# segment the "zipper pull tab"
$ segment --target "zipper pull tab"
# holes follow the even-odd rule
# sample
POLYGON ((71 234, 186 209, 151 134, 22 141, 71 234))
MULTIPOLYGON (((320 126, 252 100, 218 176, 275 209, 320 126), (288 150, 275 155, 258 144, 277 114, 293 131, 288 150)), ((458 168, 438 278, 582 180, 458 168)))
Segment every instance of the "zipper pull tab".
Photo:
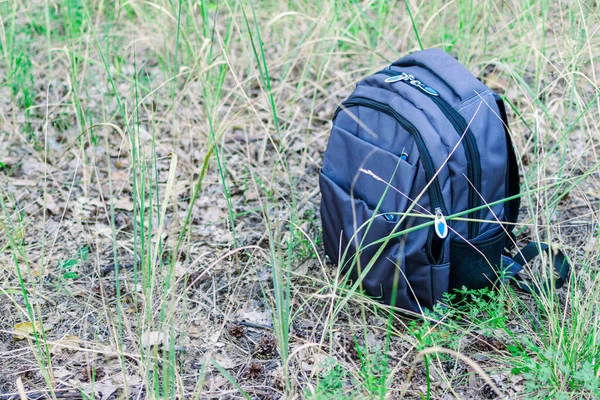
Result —
POLYGON ((396 219, 395 215, 391 214, 382 214, 382 215, 388 222, 392 222, 396 220, 396 219))
POLYGON ((422 84, 419 86, 421 90, 428 94, 432 96, 439 96, 439 93, 434 89, 428 86, 422 84))
POLYGON ((405 151, 405 148, 403 148, 400 156, 400 159, 404 161, 408 161, 408 155, 405 151))
POLYGON ((401 73, 401 74, 394 76, 389 77, 385 79, 385 82, 390 83, 392 83, 400 81, 409 80, 410 78, 410 76, 404 72, 401 73))
POLYGON ((443 239, 447 237, 448 233, 448 226, 440 208, 439 207, 435 209, 435 221, 434 223, 435 231, 439 238, 443 239))

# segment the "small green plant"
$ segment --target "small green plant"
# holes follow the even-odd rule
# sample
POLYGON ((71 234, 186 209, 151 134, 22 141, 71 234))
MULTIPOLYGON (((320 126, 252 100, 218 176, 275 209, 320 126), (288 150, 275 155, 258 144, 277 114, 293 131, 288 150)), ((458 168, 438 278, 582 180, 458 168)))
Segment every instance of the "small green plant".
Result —
POLYGON ((304 221, 300 219, 301 228, 297 228, 292 231, 293 235, 289 240, 288 245, 292 247, 293 251, 293 256, 298 260, 303 260, 307 258, 316 258, 317 256, 315 250, 321 243, 321 238, 311 238, 306 234, 311 231, 316 219, 313 212, 311 212, 304 221), (306 232, 302 230, 306 228, 306 232))
POLYGON ((381 348, 377 347, 370 350, 365 346, 357 346, 357 351, 359 355, 361 366, 359 371, 360 383, 367 393, 372 397, 384 399, 386 396, 388 390, 387 379, 390 373, 390 370, 387 357, 384 353, 381 348))
POLYGON ((73 268, 81 264, 87 260, 89 256, 89 249, 87 245, 78 250, 76 258, 72 258, 64 260, 59 260, 58 265, 58 269, 62 271, 63 278, 69 280, 73 280, 78 278, 78 273, 73 270, 73 268))
POLYGON ((574 364, 570 363, 562 351, 543 347, 533 343, 528 337, 522 337, 520 346, 509 346, 508 349, 513 357, 518 360, 520 365, 512 369, 511 373, 525 378, 525 391, 536 398, 570 398, 568 393, 572 391, 587 391, 596 397, 600 396, 600 378, 596 376, 598 367, 593 365, 589 360, 574 364))
POLYGON ((503 329, 506 325, 508 317, 506 307, 506 300, 507 298, 505 290, 494 290, 486 288, 478 289, 468 289, 464 287, 449 295, 445 298, 460 313, 470 321, 483 324, 491 328, 503 329))
POLYGON ((388 359, 381 348, 377 347, 369 350, 367 347, 355 344, 360 363, 360 367, 357 372, 356 376, 350 375, 346 369, 334 358, 327 358, 319 367, 321 373, 317 377, 314 393, 307 390, 304 395, 308 398, 314 400, 337 399, 375 398, 384 399, 388 391, 387 380, 391 371, 389 366, 388 359))
POLYGON ((17 103, 21 108, 26 110, 34 104, 34 85, 33 68, 31 60, 28 54, 23 51, 14 59, 14 68, 10 75, 11 83, 11 88, 12 94, 17 101, 17 103))
POLYGON ((350 393, 344 389, 344 384, 348 378, 348 372, 337 362, 335 358, 331 357, 326 359, 319 367, 323 372, 321 375, 317 375, 317 382, 313 393, 307 390, 305 393, 306 398, 315 400, 338 399, 350 399, 350 393))

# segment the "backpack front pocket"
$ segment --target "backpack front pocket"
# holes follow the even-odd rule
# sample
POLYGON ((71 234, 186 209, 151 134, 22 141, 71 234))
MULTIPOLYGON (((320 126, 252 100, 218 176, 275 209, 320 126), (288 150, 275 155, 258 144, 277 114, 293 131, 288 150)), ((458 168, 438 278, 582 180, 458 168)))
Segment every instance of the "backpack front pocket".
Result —
POLYGON ((357 137, 338 126, 334 126, 332 131, 322 172, 337 185, 349 193, 365 202, 371 209, 386 213, 406 210, 409 206, 411 201, 409 197, 417 171, 418 152, 412 150, 413 142, 408 145, 404 154, 396 155, 373 145, 357 137))
POLYGON ((350 277, 355 280, 362 276, 362 285, 368 294, 389 303, 396 284, 397 302, 407 302, 404 259, 404 254, 401 237, 389 237, 403 229, 404 223, 401 216, 397 214, 386 214, 373 210, 361 198, 354 198, 321 172, 319 177, 322 197, 321 208, 321 217, 323 221, 323 239, 326 253, 333 261, 337 262, 344 272, 350 271, 350 277), (397 283, 394 283, 394 276, 398 277, 397 283))
MULTIPOLYGON (((425 174, 428 182, 431 182, 429 186, 428 191, 433 210, 439 207, 445 215, 449 212, 443 195, 436 167, 430 152, 421 133, 407 118, 403 116, 395 109, 389 105, 372 99, 360 96, 352 96, 342 103, 342 107, 338 108, 334 116, 334 121, 342 109, 355 107, 375 110, 379 112, 393 117, 397 122, 401 126, 412 135, 415 145, 417 146, 421 163, 424 168, 425 174)), ((331 137, 330 140, 327 151, 329 151, 331 144, 331 137)), ((329 154, 326 151, 325 160, 327 160, 329 154)))

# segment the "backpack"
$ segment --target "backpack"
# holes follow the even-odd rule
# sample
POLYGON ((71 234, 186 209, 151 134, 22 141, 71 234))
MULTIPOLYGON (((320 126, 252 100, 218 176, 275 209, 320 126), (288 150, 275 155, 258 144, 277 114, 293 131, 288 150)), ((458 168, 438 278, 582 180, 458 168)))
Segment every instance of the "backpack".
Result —
POLYGON ((335 112, 330 136, 319 177, 321 196, 321 215, 325 253, 363 291, 380 302, 418 313, 442 300, 444 294, 458 288, 478 289, 491 287, 513 277, 524 291, 535 291, 520 279, 518 273, 524 265, 542 251, 552 253, 558 277, 554 285, 559 289, 566 279, 569 267, 564 254, 551 252, 548 244, 530 243, 512 258, 507 251, 514 242, 511 230, 518 217, 520 205, 519 171, 508 128, 507 115, 501 98, 477 79, 455 59, 441 50, 429 49, 411 54, 357 83, 356 88, 335 112))

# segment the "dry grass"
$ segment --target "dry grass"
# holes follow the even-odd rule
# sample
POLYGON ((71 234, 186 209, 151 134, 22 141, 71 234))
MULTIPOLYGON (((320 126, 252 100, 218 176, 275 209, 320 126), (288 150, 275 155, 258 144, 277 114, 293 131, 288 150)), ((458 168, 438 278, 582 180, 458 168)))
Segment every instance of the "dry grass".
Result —
POLYGON ((322 260, 317 175, 335 107, 350 93, 356 80, 419 47, 405 4, 382 1, 166 1, 9 1, 0 6, 0 398, 17 398, 19 381, 28 398, 92 397, 107 398, 218 398, 369 397, 494 398, 494 385, 505 397, 596 397, 600 378, 597 230, 600 183, 598 176, 600 9, 595 1, 424 2, 408 1, 422 45, 447 49, 510 103, 513 136, 521 161, 524 190, 541 189, 524 197, 520 240, 544 239, 561 245, 576 265, 569 287, 559 295, 532 299, 505 288, 488 303, 480 301, 467 310, 450 310, 439 322, 409 320, 355 293, 340 307, 347 290, 336 283, 336 268, 322 260))

